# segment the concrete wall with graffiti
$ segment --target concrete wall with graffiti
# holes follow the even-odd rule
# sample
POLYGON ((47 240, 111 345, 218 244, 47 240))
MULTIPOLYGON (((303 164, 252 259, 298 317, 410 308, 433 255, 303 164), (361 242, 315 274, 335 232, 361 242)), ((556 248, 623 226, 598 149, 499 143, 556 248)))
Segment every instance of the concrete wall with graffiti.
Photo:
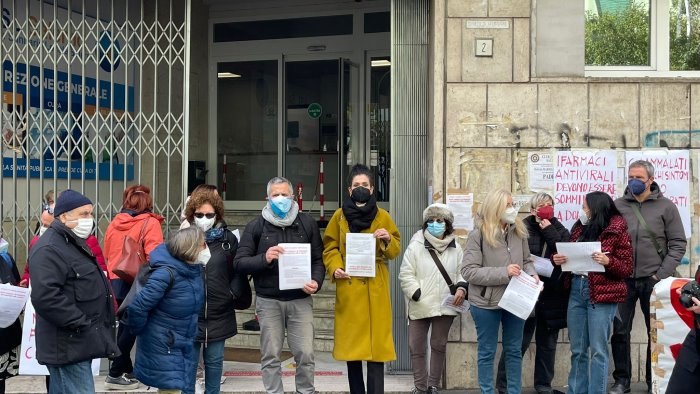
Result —
MULTIPOLYGON (((700 78, 588 78, 578 75, 551 77, 536 77, 534 71, 539 43, 534 24, 549 21, 536 21, 537 7, 524 0, 489 0, 475 1, 435 0, 431 9, 434 28, 432 40, 433 56, 433 143, 432 147, 433 169, 431 182, 434 201, 444 201, 448 189, 461 189, 473 193, 477 204, 489 190, 502 187, 520 195, 534 194, 528 187, 528 152, 579 149, 614 150, 619 153, 618 191, 624 190, 624 151, 658 148, 690 150, 690 191, 689 200, 692 228, 688 251, 678 272, 688 277, 700 262, 700 236, 697 162, 700 149, 700 78), (492 56, 477 56, 483 39, 491 39, 492 56)), ((447 368, 447 387, 477 387, 476 374, 465 374, 458 371, 476 371, 476 334, 471 316, 465 315, 450 331, 447 368)), ((633 380, 643 379, 647 335, 643 320, 638 318, 634 325, 632 350, 633 380)), ((563 330, 558 348, 555 385, 566 385, 570 362, 567 332, 563 330)), ((534 343, 524 359, 523 385, 533 386, 534 343)), ((566 48, 561 48, 561 57, 567 56, 566 48)))

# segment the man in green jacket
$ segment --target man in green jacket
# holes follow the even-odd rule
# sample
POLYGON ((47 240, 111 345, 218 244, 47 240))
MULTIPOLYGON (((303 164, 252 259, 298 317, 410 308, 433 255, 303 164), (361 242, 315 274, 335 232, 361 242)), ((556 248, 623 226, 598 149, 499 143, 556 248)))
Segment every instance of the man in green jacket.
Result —
POLYGON ((623 196, 615 201, 616 206, 626 220, 633 248, 634 266, 632 277, 626 279, 628 293, 626 301, 618 305, 619 318, 614 321, 613 335, 611 339, 613 360, 615 364, 613 375, 615 382, 608 393, 615 394, 629 393, 631 376, 630 335, 638 299, 643 313, 647 330, 646 376, 647 387, 651 390, 651 371, 649 337, 650 327, 649 310, 651 293, 655 284, 660 280, 673 275, 675 270, 685 253, 687 242, 682 221, 676 205, 662 194, 658 185, 654 180, 654 167, 649 161, 639 160, 629 164, 628 175, 628 185, 623 196))

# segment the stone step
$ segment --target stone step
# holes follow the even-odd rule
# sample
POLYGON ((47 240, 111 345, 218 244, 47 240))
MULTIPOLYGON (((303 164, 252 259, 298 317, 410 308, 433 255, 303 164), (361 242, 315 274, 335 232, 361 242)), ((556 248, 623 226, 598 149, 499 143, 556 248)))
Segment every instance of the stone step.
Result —
MULTIPOLYGON (((313 307, 314 311, 335 311, 335 293, 333 288, 333 292, 328 292, 322 291, 316 294, 312 295, 313 301, 313 307)), ((254 302, 246 311, 250 310, 254 312, 255 307, 254 302)), ((253 296, 255 293, 253 290, 253 296)))
MULTIPOLYGON (((260 331, 251 331, 239 329, 239 331, 237 335, 226 340, 226 346, 249 348, 260 348, 260 331)), ((329 352, 333 351, 333 331, 325 329, 315 329, 314 351, 329 352)), ((289 349, 285 339, 284 351, 289 349)))
MULTIPOLYGON (((333 311, 322 311, 314 310, 314 315, 313 322, 315 330, 326 329, 332 331, 334 326, 334 320, 335 316, 333 311)), ((248 310, 244 311, 236 311, 236 319, 239 327, 239 329, 244 322, 254 319, 255 315, 254 310, 248 310)))

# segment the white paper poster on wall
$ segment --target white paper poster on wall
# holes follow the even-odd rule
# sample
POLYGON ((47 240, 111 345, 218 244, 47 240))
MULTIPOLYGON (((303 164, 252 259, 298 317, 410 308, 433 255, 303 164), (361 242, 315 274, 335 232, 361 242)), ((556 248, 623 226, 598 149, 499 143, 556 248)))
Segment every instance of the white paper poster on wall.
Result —
MULTIPOLYGON (((36 313, 30 298, 26 304, 24 318, 22 327, 23 327, 21 347, 21 353, 19 356, 19 375, 50 375, 46 366, 40 364, 36 358, 36 338, 35 334, 36 320, 36 313)), ((95 376, 99 375, 100 363, 100 359, 93 359, 91 366, 92 372, 95 376)))
POLYGON ((553 164, 554 155, 549 152, 528 152, 528 182, 529 190, 535 192, 547 192, 552 191, 554 184, 554 162, 553 164))
POLYGON ((617 163, 616 152, 612 150, 574 150, 570 151, 557 151, 554 174, 554 184, 555 214, 560 222, 569 230, 577 220, 586 194, 596 191, 608 193, 614 200, 616 196, 617 170, 617 163))
MULTIPOLYGON (((650 162, 654 166, 655 172, 655 180, 664 196, 672 201, 678 208, 683 224, 686 236, 689 237, 691 233, 690 192, 690 175, 689 154, 688 150, 646 150, 642 151, 625 151, 626 166, 625 171, 626 174, 629 164, 637 160, 645 160, 650 162)), ((622 189, 620 195, 625 191, 622 189)))
POLYGON ((470 231, 474 228, 472 211, 474 199, 473 193, 459 194, 447 192, 446 204, 454 214, 454 220, 453 227, 457 229, 458 228, 465 229, 470 231))

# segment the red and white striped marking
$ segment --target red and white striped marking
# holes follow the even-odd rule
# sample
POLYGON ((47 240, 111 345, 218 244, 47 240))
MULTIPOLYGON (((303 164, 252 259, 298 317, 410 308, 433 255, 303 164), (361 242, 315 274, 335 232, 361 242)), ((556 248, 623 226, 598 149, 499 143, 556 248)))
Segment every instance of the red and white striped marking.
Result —
POLYGON ((227 159, 226 155, 223 155, 223 170, 222 191, 222 200, 226 200, 227 180, 227 159))
POLYGON ((303 196, 302 192, 303 190, 303 186, 301 182, 299 182, 297 186, 297 201, 300 213, 303 209, 303 196))
POLYGON ((325 200, 324 193, 324 161, 323 156, 321 156, 320 161, 319 184, 319 188, 320 194, 319 198, 320 206, 320 220, 323 221, 324 219, 324 204, 325 200))

